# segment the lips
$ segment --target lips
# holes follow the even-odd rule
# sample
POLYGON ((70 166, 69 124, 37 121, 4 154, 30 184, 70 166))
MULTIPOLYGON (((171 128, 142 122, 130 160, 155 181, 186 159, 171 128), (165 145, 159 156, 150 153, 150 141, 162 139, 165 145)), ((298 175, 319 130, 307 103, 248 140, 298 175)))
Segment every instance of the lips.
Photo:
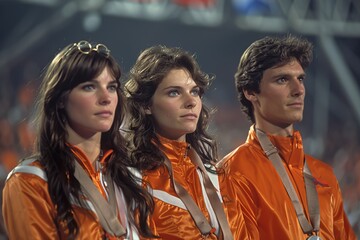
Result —
POLYGON ((110 111, 103 111, 95 113, 96 116, 107 117, 111 116, 114 114, 110 111))
POLYGON ((288 104, 288 106, 303 106, 303 103, 301 102, 296 102, 288 104))
POLYGON ((181 116, 182 118, 191 119, 196 119, 199 117, 197 115, 193 113, 188 113, 190 114, 186 114, 181 116))
POLYGON ((290 109, 299 110, 303 110, 303 106, 304 106, 302 102, 293 102, 295 103, 291 103, 286 106, 290 108, 290 109))

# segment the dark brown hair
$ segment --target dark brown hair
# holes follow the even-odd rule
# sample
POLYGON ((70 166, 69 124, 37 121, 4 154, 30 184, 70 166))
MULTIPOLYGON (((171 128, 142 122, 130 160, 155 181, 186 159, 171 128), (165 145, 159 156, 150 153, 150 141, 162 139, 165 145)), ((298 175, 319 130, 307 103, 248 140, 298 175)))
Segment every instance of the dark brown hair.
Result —
POLYGON ((80 191, 80 184, 74 176, 74 157, 69 147, 66 143, 67 133, 65 126, 67 116, 62 105, 71 90, 79 84, 94 79, 106 68, 118 83, 117 95, 119 100, 115 112, 114 122, 110 130, 102 134, 101 141, 101 149, 114 149, 113 155, 108 163, 107 169, 114 181, 123 190, 128 206, 139 212, 139 220, 136 224, 140 233, 146 236, 153 236, 147 224, 147 219, 153 207, 152 197, 136 182, 134 177, 127 168, 130 164, 130 160, 127 154, 127 142, 118 130, 123 121, 125 108, 125 98, 120 87, 121 70, 117 62, 111 55, 102 53, 92 49, 87 53, 82 52, 75 43, 66 47, 58 53, 46 69, 40 88, 37 104, 36 124, 38 132, 35 144, 36 154, 44 167, 47 175, 49 192, 57 211, 56 224, 66 223, 69 233, 68 238, 74 239, 78 231, 78 225, 74 217, 70 200, 72 195, 78 199, 80 191))
MULTIPOLYGON (((131 138, 134 149, 132 152, 132 158, 136 166, 141 169, 151 169, 156 167, 163 163, 164 159, 158 147, 151 143, 153 139, 158 141, 154 129, 151 116, 145 113, 145 109, 151 104, 152 98, 158 86, 167 74, 174 69, 186 69, 190 74, 200 89, 200 95, 202 96, 204 92, 210 85, 212 78, 201 70, 194 57, 187 52, 179 48, 171 48, 163 46, 153 46, 143 51, 138 58, 135 64, 131 69, 128 82, 126 83, 125 90, 127 94, 129 110, 130 114, 129 127, 133 133, 131 138)), ((203 104, 195 132, 186 135, 186 140, 198 153, 206 166, 212 165, 217 158, 216 147, 215 141, 206 133, 208 127, 210 112, 203 104)))
POLYGON ((284 64, 294 58, 298 60, 303 69, 307 68, 312 60, 312 51, 313 47, 311 43, 305 39, 302 39, 289 35, 283 38, 271 37, 266 37, 256 41, 247 48, 241 57, 235 76, 235 83, 238 93, 238 97, 242 105, 242 110, 254 124, 255 122, 252 105, 252 104, 244 95, 244 90, 249 90, 258 93, 260 92, 260 84, 264 71, 270 68, 284 64))

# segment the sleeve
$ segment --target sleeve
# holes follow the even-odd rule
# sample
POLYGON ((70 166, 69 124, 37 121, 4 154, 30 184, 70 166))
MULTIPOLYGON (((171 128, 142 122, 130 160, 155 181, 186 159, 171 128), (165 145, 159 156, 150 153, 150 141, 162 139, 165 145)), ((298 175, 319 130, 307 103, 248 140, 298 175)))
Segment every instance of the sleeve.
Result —
POLYGON ((336 184, 335 191, 333 197, 334 197, 333 202, 334 206, 334 217, 333 215, 334 221, 333 229, 334 233, 335 239, 354 240, 358 239, 357 238, 351 226, 344 210, 343 203, 343 201, 341 191, 338 183, 336 180, 336 184))
POLYGON ((54 222, 55 213, 55 209, 53 205, 47 189, 47 183, 42 179, 32 174, 16 173, 7 181, 3 190, 3 203, 2 207, 3 211, 3 216, 5 225, 9 239, 58 239, 57 228, 54 222))
POLYGON ((225 211, 227 215, 231 230, 234 236, 234 239, 259 239, 259 235, 257 229, 257 224, 255 220, 255 212, 250 210, 257 208, 249 206, 255 206, 255 204, 252 200, 250 192, 245 183, 246 182, 242 177, 238 176, 234 176, 226 174, 219 174, 219 182, 225 211), (242 197, 245 193, 247 195, 246 200, 242 197))

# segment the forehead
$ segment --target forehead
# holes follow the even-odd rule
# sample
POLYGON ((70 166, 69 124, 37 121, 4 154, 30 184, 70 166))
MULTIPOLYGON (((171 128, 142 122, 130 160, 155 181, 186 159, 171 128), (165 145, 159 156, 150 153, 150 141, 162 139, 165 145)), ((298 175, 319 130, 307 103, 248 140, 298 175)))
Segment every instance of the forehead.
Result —
POLYGON ((287 74, 291 75, 295 74, 294 75, 304 74, 304 71, 300 63, 297 59, 292 59, 290 60, 279 64, 267 69, 264 71, 264 75, 280 75, 282 74, 287 75, 287 74))
POLYGON ((159 85, 158 88, 162 88, 172 86, 192 86, 196 85, 196 84, 188 70, 187 70, 183 68, 179 69, 173 69, 169 71, 167 75, 165 75, 165 76, 159 85))

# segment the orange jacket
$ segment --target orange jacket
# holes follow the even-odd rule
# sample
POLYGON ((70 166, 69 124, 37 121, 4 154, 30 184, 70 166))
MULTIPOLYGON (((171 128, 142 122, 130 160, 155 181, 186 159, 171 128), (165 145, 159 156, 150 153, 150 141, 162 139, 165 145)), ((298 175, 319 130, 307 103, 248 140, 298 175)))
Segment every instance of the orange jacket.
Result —
MULTIPOLYGON (((265 155, 258 141, 253 127, 251 127, 246 143, 242 145, 226 156, 220 163, 225 168, 225 176, 221 177, 220 184, 225 204, 227 208, 231 226, 236 226, 238 220, 237 213, 241 208, 243 212, 245 223, 250 239, 289 239, 293 240, 306 239, 306 234, 303 234, 292 203, 281 180, 271 162, 265 155)), ((330 166, 308 155, 304 154, 301 136, 299 132, 295 131, 292 137, 269 136, 270 140, 277 148, 290 178, 296 190, 305 212, 308 218, 308 210, 303 175, 304 157, 316 182, 316 187, 318 194, 320 209, 320 229, 319 236, 324 240, 340 240, 357 239, 344 212, 340 189, 336 178, 330 166)), ((242 239, 237 236, 235 232, 235 239, 242 239)))
MULTIPOLYGON (((67 239, 67 235, 64 226, 59 227, 55 221, 56 212, 56 208, 53 203, 49 194, 48 187, 47 178, 43 168, 37 160, 24 166, 38 170, 40 174, 37 175, 29 172, 20 172, 10 173, 10 177, 7 181, 3 191, 3 216, 7 232, 10 239, 67 239)), ((79 232, 76 239, 102 239, 104 232, 96 214, 93 210, 84 208, 73 204, 75 220, 78 222, 79 232)), ((100 178, 100 174, 95 171, 83 152, 78 148, 72 146, 72 150, 77 159, 88 173, 96 186, 104 197, 106 197, 105 189, 102 185, 100 178)), ((100 161, 106 161, 112 153, 112 150, 108 150, 100 161)), ((109 239, 120 239, 111 236, 109 239)))
MULTIPOLYGON (((143 179, 150 184, 151 189, 150 192, 154 196, 155 206, 154 212, 150 220, 150 225, 154 233, 158 234, 163 239, 175 240, 179 239, 196 240, 203 239, 200 232, 187 209, 183 205, 180 199, 177 195, 170 180, 170 177, 167 169, 164 165, 154 170, 143 172, 143 179)), ((181 142, 169 140, 159 136, 160 142, 164 145, 161 149, 171 161, 174 174, 174 179, 184 187, 202 211, 207 219, 210 220, 210 215, 204 199, 202 188, 197 171, 197 167, 193 164, 191 160, 187 155, 187 150, 189 145, 185 142, 181 142)), ((206 239, 217 239, 216 235, 212 234, 206 239)))

